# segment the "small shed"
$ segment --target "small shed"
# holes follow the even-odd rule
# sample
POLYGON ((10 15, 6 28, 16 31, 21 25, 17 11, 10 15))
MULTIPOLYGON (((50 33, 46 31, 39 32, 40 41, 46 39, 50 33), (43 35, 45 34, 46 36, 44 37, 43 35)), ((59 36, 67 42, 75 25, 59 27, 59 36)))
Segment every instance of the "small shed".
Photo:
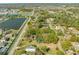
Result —
POLYGON ((32 46, 27 46, 29 47, 26 47, 25 51, 30 52, 35 52, 36 51, 36 47, 32 46))

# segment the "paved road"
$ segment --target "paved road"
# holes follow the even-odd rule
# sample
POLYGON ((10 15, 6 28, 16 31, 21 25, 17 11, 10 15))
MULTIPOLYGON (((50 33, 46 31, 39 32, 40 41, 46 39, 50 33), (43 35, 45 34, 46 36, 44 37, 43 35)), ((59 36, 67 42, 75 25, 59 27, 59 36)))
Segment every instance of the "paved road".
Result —
MULTIPOLYGON (((17 46, 19 42, 22 38, 21 38, 24 34, 26 30, 27 26, 27 24, 31 19, 30 17, 27 22, 27 20, 25 20, 25 21, 21 27, 19 31, 19 33, 15 39, 15 40, 11 46, 8 51, 8 55, 12 55, 14 53, 15 49, 17 46)), ((34 9, 33 11, 31 16, 34 15, 34 9)))
POLYGON ((21 29, 20 33, 18 35, 15 39, 14 43, 12 45, 9 50, 9 53, 7 54, 13 54, 15 50, 15 48, 16 48, 18 44, 21 39, 21 38, 25 32, 27 26, 26 21, 25 22, 26 26, 25 24, 22 28, 24 29, 21 29))

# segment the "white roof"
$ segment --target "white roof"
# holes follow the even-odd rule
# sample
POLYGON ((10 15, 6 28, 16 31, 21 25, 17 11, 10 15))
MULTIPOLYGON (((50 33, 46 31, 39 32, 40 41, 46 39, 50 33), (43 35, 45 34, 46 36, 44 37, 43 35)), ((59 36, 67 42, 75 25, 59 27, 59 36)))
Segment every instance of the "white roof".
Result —
POLYGON ((26 48, 25 51, 30 52, 35 52, 36 50, 36 48, 32 46, 30 46, 26 48))
POLYGON ((75 42, 73 45, 76 50, 79 50, 79 43, 75 42))

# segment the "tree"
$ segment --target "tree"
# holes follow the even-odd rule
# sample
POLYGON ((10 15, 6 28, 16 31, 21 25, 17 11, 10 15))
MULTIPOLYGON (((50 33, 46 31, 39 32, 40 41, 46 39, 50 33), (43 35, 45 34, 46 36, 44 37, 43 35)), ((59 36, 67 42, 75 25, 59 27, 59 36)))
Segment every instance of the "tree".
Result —
POLYGON ((72 35, 71 39, 69 40, 72 42, 79 42, 79 37, 75 36, 77 35, 72 35))
POLYGON ((64 55, 64 52, 63 52, 59 50, 51 50, 47 53, 55 55, 64 55))
POLYGON ((45 53, 49 51, 50 49, 46 46, 42 46, 41 49, 41 51, 45 53))
POLYGON ((43 24, 39 23, 38 26, 38 28, 42 28, 43 26, 43 24))
POLYGON ((38 19, 39 19, 38 22, 44 22, 45 20, 43 16, 39 16, 38 19))
POLYGON ((47 38, 46 42, 51 43, 55 43, 55 45, 58 41, 59 40, 55 32, 53 30, 52 32, 48 34, 48 38, 47 38))
POLYGON ((17 55, 25 54, 27 52, 25 50, 21 49, 17 50, 16 50, 14 54, 17 55))
POLYGON ((61 44, 62 47, 65 51, 70 49, 72 46, 71 42, 66 40, 64 41, 62 41, 61 44))
POLYGON ((36 30, 31 28, 30 27, 29 32, 31 35, 36 35, 36 30))
POLYGON ((43 42, 44 42, 44 38, 40 37, 36 38, 36 41, 40 43, 43 42))

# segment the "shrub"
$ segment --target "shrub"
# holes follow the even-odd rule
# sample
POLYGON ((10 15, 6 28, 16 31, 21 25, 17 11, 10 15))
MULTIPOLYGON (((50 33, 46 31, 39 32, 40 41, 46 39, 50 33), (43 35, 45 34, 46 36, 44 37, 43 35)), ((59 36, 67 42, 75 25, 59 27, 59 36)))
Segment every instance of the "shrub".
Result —
POLYGON ((60 43, 62 44, 61 45, 64 50, 67 50, 71 48, 72 46, 71 42, 69 41, 64 41, 60 43))
POLYGON ((36 41, 40 43, 43 42, 44 42, 44 38, 40 37, 36 38, 36 41))

